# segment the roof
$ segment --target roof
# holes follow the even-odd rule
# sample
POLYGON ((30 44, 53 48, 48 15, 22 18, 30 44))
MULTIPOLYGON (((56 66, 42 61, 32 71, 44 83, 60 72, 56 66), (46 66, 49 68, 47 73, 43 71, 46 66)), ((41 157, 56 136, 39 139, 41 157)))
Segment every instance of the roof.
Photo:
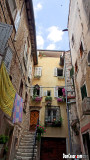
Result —
POLYGON ((39 54, 39 56, 52 57, 60 58, 59 57, 61 56, 59 55, 63 55, 61 54, 66 52, 64 51, 60 51, 48 50, 38 50, 39 54))
POLYGON ((38 62, 37 55, 37 51, 36 36, 35 21, 34 16, 33 5, 32 0, 25 0, 26 5, 26 9, 28 21, 29 28, 31 41, 31 50, 33 57, 35 66, 38 62))

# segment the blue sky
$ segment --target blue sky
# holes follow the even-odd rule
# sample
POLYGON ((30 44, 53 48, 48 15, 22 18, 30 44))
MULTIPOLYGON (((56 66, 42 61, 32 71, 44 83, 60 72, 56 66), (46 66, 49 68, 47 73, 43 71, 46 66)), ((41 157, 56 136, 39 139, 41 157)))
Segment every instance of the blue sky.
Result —
POLYGON ((68 32, 62 32, 62 30, 67 28, 68 19, 69 5, 69 0, 33 0, 34 11, 35 19, 36 28, 37 42, 37 49, 41 49, 56 50, 69 50, 68 32))

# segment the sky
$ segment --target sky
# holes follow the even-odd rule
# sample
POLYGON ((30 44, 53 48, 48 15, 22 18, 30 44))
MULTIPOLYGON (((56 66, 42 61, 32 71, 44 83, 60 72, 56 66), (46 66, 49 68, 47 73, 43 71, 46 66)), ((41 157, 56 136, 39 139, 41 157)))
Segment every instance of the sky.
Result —
POLYGON ((68 32, 62 32, 62 30, 67 28, 68 20, 69 4, 69 0, 33 0, 34 13, 36 29, 36 35, 37 45, 37 49, 50 50, 65 50, 65 51, 69 50, 69 43, 68 36, 68 32))

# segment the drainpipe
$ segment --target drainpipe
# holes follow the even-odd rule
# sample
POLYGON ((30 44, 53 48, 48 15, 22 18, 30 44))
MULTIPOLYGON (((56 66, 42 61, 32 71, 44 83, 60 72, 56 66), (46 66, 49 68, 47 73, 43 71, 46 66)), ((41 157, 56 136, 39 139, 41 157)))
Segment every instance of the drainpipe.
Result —
POLYGON ((70 154, 72 154, 72 149, 71 136, 70 127, 69 114, 69 105, 67 101, 67 96, 66 83, 66 68, 65 57, 65 53, 64 55, 64 62, 65 76, 65 88, 66 98, 66 102, 67 114, 68 122, 68 126, 69 138, 70 150, 70 154))

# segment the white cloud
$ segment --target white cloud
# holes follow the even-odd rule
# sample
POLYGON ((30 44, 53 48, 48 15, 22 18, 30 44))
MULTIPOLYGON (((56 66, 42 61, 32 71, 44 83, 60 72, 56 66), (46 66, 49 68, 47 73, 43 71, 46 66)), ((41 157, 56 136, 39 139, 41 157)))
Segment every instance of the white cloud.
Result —
POLYGON ((58 29, 60 28, 56 26, 53 26, 49 28, 48 29, 49 35, 48 33, 47 39, 55 43, 61 41, 62 39, 62 37, 64 33, 63 34, 62 30, 58 29))
POLYGON ((34 7, 35 11, 39 11, 43 8, 42 7, 41 3, 39 3, 34 7))
POLYGON ((55 44, 51 44, 49 45, 48 45, 46 49, 49 50, 54 50, 56 48, 55 44))
POLYGON ((43 49, 44 44, 44 40, 42 36, 41 35, 37 35, 37 48, 39 49, 43 49))

